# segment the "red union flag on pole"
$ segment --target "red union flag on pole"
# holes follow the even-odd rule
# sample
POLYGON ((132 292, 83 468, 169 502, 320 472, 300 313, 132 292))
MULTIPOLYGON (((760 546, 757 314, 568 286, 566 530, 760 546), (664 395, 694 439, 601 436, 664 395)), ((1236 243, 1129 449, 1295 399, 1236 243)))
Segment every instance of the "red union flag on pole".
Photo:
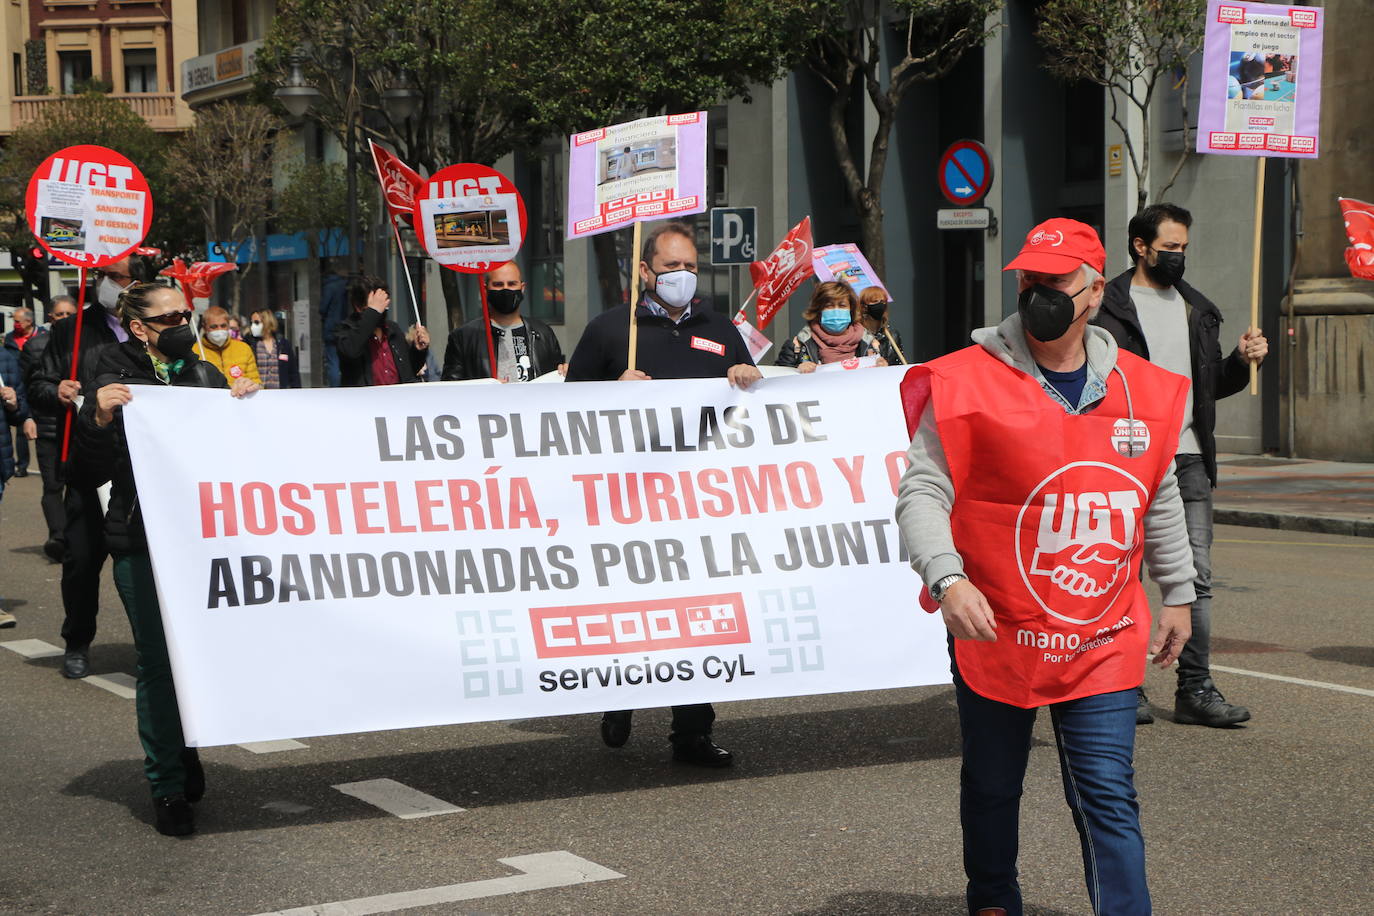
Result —
POLYGON ((400 216, 408 221, 412 221, 416 197, 424 182, 420 175, 404 163, 396 156, 369 139, 369 143, 378 177, 383 190, 388 209, 393 217, 400 216))
POLYGON ((752 262, 750 270, 757 294, 756 306, 760 329, 766 328, 782 305, 804 280, 813 275, 814 271, 811 254, 813 246, 810 219, 808 215, 796 226, 792 228, 782 242, 765 260, 752 262))
POLYGON ((1343 214, 1347 235, 1352 246, 1344 252, 1353 277, 1374 281, 1374 204, 1352 199, 1338 198, 1343 214))
POLYGON ((193 298, 207 298, 211 295, 213 280, 218 276, 224 273, 237 270, 237 265, 232 263, 202 262, 194 262, 189 265, 177 257, 170 266, 160 271, 160 275, 171 277, 180 283, 189 304, 193 298))

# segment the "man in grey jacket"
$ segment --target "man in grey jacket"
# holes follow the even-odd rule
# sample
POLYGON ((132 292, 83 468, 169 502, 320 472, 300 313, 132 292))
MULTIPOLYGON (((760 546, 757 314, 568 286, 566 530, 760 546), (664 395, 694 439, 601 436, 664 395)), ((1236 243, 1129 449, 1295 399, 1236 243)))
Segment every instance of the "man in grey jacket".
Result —
POLYGON ((1076 221, 1055 219, 1036 227, 1007 269, 1019 271, 1018 314, 973 334, 974 346, 913 369, 903 384, 904 405, 914 432, 895 512, 915 570, 929 587, 922 606, 940 612, 948 629, 962 737, 961 812, 970 914, 1020 914, 1021 901, 1016 868, 1020 798, 1036 709, 1048 706, 1054 725, 1065 789, 1082 845, 1086 881, 1094 912, 1145 914, 1150 908, 1132 767, 1136 689, 1143 678, 1147 645, 1158 665, 1172 664, 1188 637, 1194 570, 1172 459, 1186 399, 1186 380, 1118 349, 1108 333, 1087 324, 1103 300, 1105 253, 1094 229, 1076 221), (1163 593, 1164 606, 1148 631, 1150 609, 1138 577, 1142 555, 1163 593))

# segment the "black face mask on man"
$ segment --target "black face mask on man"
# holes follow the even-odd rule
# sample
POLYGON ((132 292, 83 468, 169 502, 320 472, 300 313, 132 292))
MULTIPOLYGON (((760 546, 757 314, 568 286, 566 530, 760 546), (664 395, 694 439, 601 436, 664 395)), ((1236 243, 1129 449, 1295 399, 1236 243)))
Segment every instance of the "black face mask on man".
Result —
POLYGON ((1036 339, 1046 343, 1059 339, 1068 331, 1075 319, 1074 298, 1088 287, 1083 287, 1072 295, 1041 284, 1036 284, 1022 291, 1018 297, 1018 310, 1021 316, 1024 329, 1036 339))
POLYGON ((1160 250, 1155 251, 1156 263, 1152 265, 1146 262, 1146 271, 1152 281, 1161 286, 1170 287, 1182 279, 1185 269, 1185 254, 1180 251, 1171 251, 1160 250))
POLYGON ((498 313, 504 315, 512 314, 519 308, 523 301, 523 291, 516 289, 492 289, 487 291, 487 300, 490 307, 498 313))
POLYGON ((196 343, 196 337, 189 324, 180 324, 161 331, 154 345, 158 351, 172 361, 181 360, 188 360, 194 355, 193 350, 196 343))

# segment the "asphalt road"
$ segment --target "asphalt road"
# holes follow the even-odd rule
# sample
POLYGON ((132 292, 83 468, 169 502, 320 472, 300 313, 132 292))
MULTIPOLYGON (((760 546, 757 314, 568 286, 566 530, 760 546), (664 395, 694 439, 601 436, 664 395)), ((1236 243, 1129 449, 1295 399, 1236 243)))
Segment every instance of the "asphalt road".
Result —
MULTIPOLYGON (((0 912, 23 914, 255 914, 391 894, 376 902, 306 912, 506 913, 957 914, 963 908, 957 798, 957 727, 950 688, 939 687, 721 705, 716 738, 738 754, 731 770, 705 773, 668 762, 666 710, 643 712, 626 749, 605 749, 592 715, 304 740, 304 747, 263 753, 235 746, 205 749, 208 795, 198 807, 198 834, 180 841, 153 831, 131 698, 58 676, 60 658, 26 658, 0 647, 0 912), (460 811, 403 819, 333 786, 390 779, 382 795, 427 806, 442 800, 460 811)), ((1374 913, 1374 778, 1369 761, 1374 749, 1374 539, 1227 527, 1218 528, 1214 663, 1223 692, 1255 713, 1249 726, 1226 731, 1172 724, 1172 672, 1151 671, 1146 682, 1161 719, 1140 730, 1136 760, 1156 912, 1253 914, 1374 913)), ((1049 719, 1040 717, 1023 806, 1022 880, 1029 913, 1088 913, 1076 837, 1062 796, 1049 719)), ((42 558, 37 476, 11 482, 0 505, 0 594, 20 625, 0 632, 0 644, 33 639, 60 645, 59 569, 42 558)), ((125 617, 107 576, 93 666, 98 675, 133 674, 135 657, 125 617)))

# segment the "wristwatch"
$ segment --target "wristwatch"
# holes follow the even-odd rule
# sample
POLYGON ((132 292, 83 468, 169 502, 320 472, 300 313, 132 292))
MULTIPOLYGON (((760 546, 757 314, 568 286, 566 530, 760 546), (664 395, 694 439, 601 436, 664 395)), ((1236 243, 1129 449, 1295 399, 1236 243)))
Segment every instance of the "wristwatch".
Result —
POLYGON ((930 586, 929 591, 932 598, 936 603, 942 603, 948 589, 955 583, 962 580, 966 580, 968 577, 960 572, 943 577, 930 586))

